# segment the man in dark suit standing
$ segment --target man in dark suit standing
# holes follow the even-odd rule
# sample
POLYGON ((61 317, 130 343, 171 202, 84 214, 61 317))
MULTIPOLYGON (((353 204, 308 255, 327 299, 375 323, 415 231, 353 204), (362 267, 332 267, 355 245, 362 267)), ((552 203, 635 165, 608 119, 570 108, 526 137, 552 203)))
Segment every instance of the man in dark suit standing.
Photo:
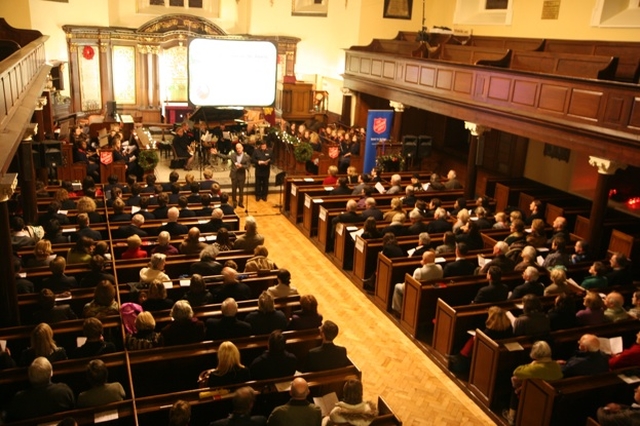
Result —
POLYGON ((347 352, 346 348, 334 344, 333 341, 337 336, 339 331, 338 327, 334 322, 327 320, 321 325, 320 330, 323 339, 322 346, 309 350, 307 361, 307 371, 322 371, 344 367, 351 364, 347 356, 347 352))
POLYGON ((447 264, 444 269, 443 276, 445 277, 456 276, 473 275, 476 268, 476 264, 464 258, 468 251, 467 245, 461 241, 456 244, 456 260, 453 262, 447 264))
POLYGON ((257 149, 253 152, 252 161, 255 167, 255 193, 256 201, 262 200, 266 201, 268 193, 268 189, 271 163, 272 154, 271 150, 267 148, 266 140, 262 139, 257 149))
POLYGON ((235 147, 235 152, 231 152, 229 155, 226 155, 219 153, 214 149, 212 153, 226 160, 231 160, 230 172, 229 176, 231 180, 232 192, 231 196, 234 209, 237 205, 244 209, 243 200, 247 169, 251 166, 251 159, 249 155, 244 152, 244 148, 241 143, 237 143, 235 147), (239 195, 239 203, 238 200, 237 195, 239 195))

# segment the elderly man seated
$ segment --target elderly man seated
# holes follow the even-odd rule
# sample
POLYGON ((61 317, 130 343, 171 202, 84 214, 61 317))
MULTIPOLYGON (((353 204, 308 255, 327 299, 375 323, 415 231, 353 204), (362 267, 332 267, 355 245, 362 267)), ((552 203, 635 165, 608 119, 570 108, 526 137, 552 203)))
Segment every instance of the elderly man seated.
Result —
POLYGON ((575 355, 565 361, 560 360, 556 361, 562 366, 563 378, 587 375, 592 375, 602 373, 609 371, 608 357, 600 351, 600 342, 597 336, 590 334, 585 334, 580 338, 579 343, 578 350, 575 355))
MULTIPOLYGON (((443 276, 443 271, 441 266, 435 263, 435 253, 432 251, 428 251, 423 254, 421 262, 422 266, 421 268, 416 268, 413 274, 413 278, 420 281, 424 281, 442 278, 443 276)), ((404 288, 405 290, 405 283, 399 283, 395 285, 392 303, 392 310, 398 313, 402 311, 404 288)))

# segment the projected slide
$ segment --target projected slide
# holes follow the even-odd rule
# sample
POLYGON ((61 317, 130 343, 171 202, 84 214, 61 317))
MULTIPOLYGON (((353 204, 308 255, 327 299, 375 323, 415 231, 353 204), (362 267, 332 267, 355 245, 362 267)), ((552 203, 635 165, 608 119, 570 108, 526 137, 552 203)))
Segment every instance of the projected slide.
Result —
POLYGON ((276 86, 277 49, 273 43, 265 41, 245 40, 194 39, 190 42, 188 53, 189 99, 192 104, 199 106, 269 106, 274 103, 276 86))

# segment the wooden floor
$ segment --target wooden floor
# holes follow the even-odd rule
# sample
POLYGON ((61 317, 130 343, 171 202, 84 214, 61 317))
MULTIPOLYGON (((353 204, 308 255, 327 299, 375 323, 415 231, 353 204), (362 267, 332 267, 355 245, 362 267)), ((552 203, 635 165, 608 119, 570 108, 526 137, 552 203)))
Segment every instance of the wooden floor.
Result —
MULTIPOLYGON (((301 294, 311 293, 318 299, 320 314, 338 324, 340 331, 336 343, 347 348, 349 357, 362 370, 365 397, 375 401, 380 394, 407 426, 430 425, 491 425, 496 424, 479 408, 393 323, 393 319, 383 313, 336 267, 283 215, 274 207, 280 200, 279 194, 272 192, 266 201, 256 202, 254 197, 250 195, 246 206, 249 214, 255 216, 259 232, 264 235, 269 254, 280 267, 289 269, 292 275, 292 285, 298 288, 301 294)), ((155 173, 160 181, 167 181, 169 173, 168 160, 163 159, 155 173)), ((213 177, 225 187, 229 185, 228 171, 218 169, 213 177)), ((245 209, 238 208, 236 211, 242 221, 246 215, 245 209)), ((186 171, 177 169, 182 179, 186 171)), ((198 169, 193 172, 198 179, 198 169)), ((278 190, 272 186, 271 191, 278 190)))
MULTIPOLYGON (((272 206, 280 200, 278 194, 270 194, 268 201, 255 202, 251 196, 249 211, 256 218, 259 232, 264 235, 269 254, 280 267, 290 269, 292 276, 292 283, 302 294, 311 293, 318 299, 320 313, 326 318, 334 321, 341 327, 336 343, 347 348, 349 357, 362 371, 366 398, 374 400, 381 394, 407 426, 416 425, 494 425, 492 421, 445 375, 427 357, 387 316, 376 308, 366 295, 362 292, 284 217, 272 206)), ((237 213, 243 219, 245 215, 244 209, 238 209, 237 213)))

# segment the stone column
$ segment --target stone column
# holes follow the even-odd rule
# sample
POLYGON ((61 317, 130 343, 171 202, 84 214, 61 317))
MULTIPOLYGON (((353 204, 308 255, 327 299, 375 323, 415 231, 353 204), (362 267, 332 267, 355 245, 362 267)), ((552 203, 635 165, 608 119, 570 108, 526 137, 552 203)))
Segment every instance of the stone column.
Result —
POLYGON ((593 250, 596 257, 600 258, 606 253, 606 247, 601 246, 606 242, 602 241, 604 217, 608 206, 609 190, 609 184, 611 176, 619 169, 626 169, 627 165, 615 161, 597 157, 589 156, 589 164, 597 168, 598 173, 598 177, 589 220, 589 232, 588 241, 593 250))
MULTIPOLYGON (((17 294, 15 284, 15 273, 13 267, 13 257, 6 254, 0 257, 0 326, 4 327, 20 325, 17 294)), ((0 177, 0 246, 7 248, 10 254, 11 240, 11 236, 9 218, 8 201, 11 197, 17 185, 17 174, 13 173, 8 173, 0 177)))
POLYGON ((394 114, 393 125, 391 135, 391 141, 397 143, 401 142, 401 134, 400 136, 402 121, 402 115, 404 110, 404 106, 401 102, 390 101, 389 104, 394 110, 394 114))
POLYGON ((22 141, 19 146, 18 150, 19 172, 19 182, 21 190, 21 201, 25 223, 30 224, 36 224, 38 218, 36 188, 35 183, 36 179, 32 151, 32 139, 38 125, 31 124, 24 136, 22 141))
POLYGON ((465 121, 465 129, 469 130, 469 152, 468 157, 466 179, 464 187, 464 196, 467 200, 475 198, 475 190, 477 175, 477 165, 480 164, 483 153, 483 135, 485 131, 490 131, 491 129, 476 123, 465 121))

